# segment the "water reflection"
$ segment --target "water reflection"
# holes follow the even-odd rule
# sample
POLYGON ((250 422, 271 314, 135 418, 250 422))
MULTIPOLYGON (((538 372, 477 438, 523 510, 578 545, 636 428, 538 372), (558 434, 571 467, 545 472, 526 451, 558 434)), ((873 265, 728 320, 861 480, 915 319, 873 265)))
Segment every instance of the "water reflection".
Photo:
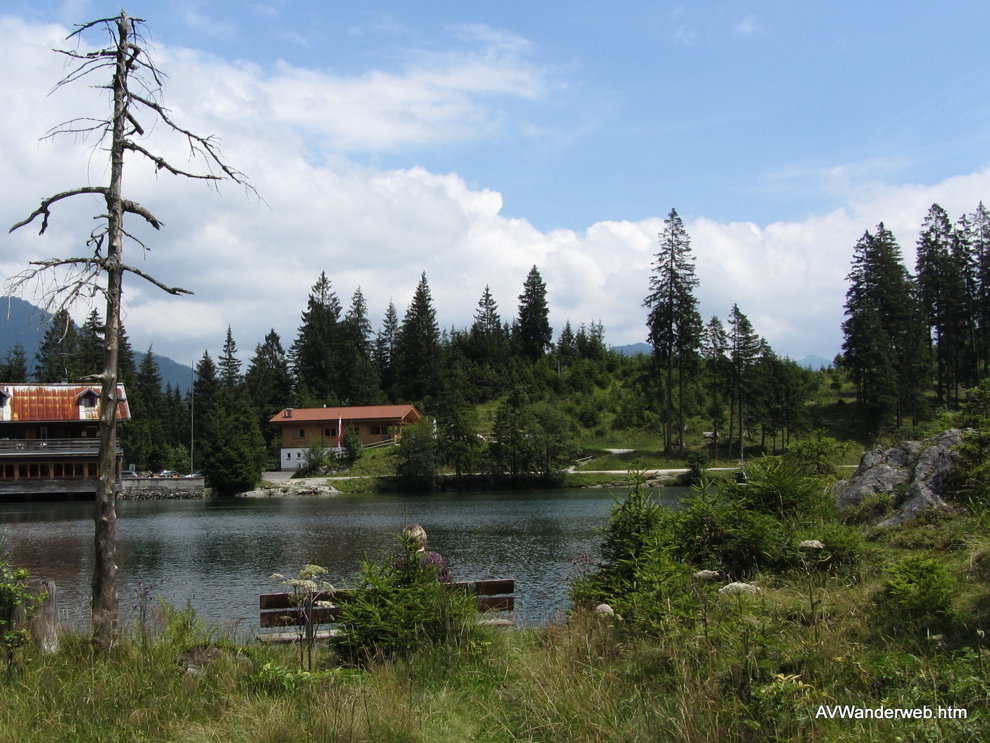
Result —
MULTIPOLYGON (((397 548, 395 536, 407 522, 420 522, 429 532, 430 546, 444 555, 457 579, 515 578, 518 623, 543 623, 567 608, 568 577, 572 574, 570 559, 592 552, 612 500, 608 493, 597 490, 512 493, 442 494, 411 497, 241 499, 194 501, 122 501, 118 506, 118 554, 121 620, 129 622, 141 581, 175 606, 190 604, 210 623, 236 623, 246 632, 257 627, 257 596, 277 589, 268 577, 273 573, 293 574, 305 563, 321 564, 330 570, 329 579, 337 585, 352 582, 364 558, 374 559, 397 548)), ((54 579, 70 621, 84 628, 88 622, 93 556, 93 503, 0 504, 0 519, 10 536, 16 564, 28 568, 34 576, 54 579)), ((665 502, 675 506, 683 490, 663 490, 665 502)))

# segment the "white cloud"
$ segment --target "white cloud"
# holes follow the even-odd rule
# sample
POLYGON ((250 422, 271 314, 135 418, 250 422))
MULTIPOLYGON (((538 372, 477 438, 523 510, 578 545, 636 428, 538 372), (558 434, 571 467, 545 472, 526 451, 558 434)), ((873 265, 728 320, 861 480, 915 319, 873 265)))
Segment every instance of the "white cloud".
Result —
POLYGON ((737 35, 744 36, 751 36, 758 33, 762 33, 764 29, 763 29, 761 24, 759 24, 755 15, 750 15, 736 25, 734 30, 737 35))
MULTIPOLYGON (((360 284, 377 327, 390 298, 403 313, 425 269, 442 326, 469 324, 484 285, 490 285, 504 319, 513 317, 527 271, 536 264, 548 285, 553 327, 601 319, 611 344, 639 342, 646 338, 644 298, 662 217, 599 222, 584 229, 541 231, 525 220, 503 217, 501 193, 468 186, 457 173, 437 174, 422 168, 387 170, 351 163, 332 147, 382 148, 455 136, 485 136, 496 124, 483 99, 491 95, 539 95, 544 83, 538 71, 500 52, 448 56, 398 75, 373 72, 350 80, 285 65, 271 76, 248 64, 232 65, 189 50, 160 49, 162 65, 172 76, 166 96, 176 118, 196 130, 220 134, 228 159, 247 174, 268 203, 261 204, 226 185, 218 196, 201 185, 162 175, 132 159, 125 178, 129 195, 152 209, 165 223, 160 234, 129 222, 153 247, 146 257, 133 249, 127 258, 165 282, 195 290, 193 298, 172 298, 132 277, 126 285, 126 326, 136 349, 154 342, 156 351, 183 361, 198 358, 205 347, 217 351, 230 324, 245 360, 270 327, 279 331, 286 347, 293 341, 309 288, 324 269, 345 306, 360 284), (327 139, 327 159, 313 159, 307 145, 314 132, 327 139)), ((843 184, 841 209, 795 222, 722 224, 701 215, 685 219, 696 258, 702 314, 725 316, 735 302, 778 351, 799 357, 812 353, 830 356, 839 350, 846 273, 855 240, 882 219, 895 233, 911 266, 918 228, 931 203, 938 200, 954 218, 973 209, 990 187, 990 169, 929 185, 843 184)), ((0 223, 10 225, 35 209, 41 196, 106 177, 101 160, 69 140, 38 144, 37 136, 71 114, 99 115, 105 101, 82 85, 44 97, 63 69, 50 50, 65 34, 65 29, 0 18, 0 45, 7 53, 9 73, 0 82, 6 114, 0 118, 0 223)), ((55 207, 47 236, 30 227, 0 238, 0 277, 9 277, 33 258, 77 253, 100 204, 84 199, 55 207)), ((185 164, 181 143, 165 138, 159 146, 185 164)))

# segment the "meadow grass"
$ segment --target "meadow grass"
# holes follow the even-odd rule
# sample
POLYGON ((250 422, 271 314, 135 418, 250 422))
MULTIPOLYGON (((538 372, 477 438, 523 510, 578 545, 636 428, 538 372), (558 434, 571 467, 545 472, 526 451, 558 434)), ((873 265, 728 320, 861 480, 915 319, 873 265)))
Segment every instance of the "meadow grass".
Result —
POLYGON ((983 526, 970 517, 921 523, 872 537, 862 567, 846 573, 826 572, 814 576, 816 607, 809 608, 808 576, 801 571, 757 574, 750 579, 762 589, 754 596, 720 596, 710 584, 705 617, 677 617, 675 612, 650 628, 634 627, 621 618, 579 612, 547 627, 499 631, 483 647, 425 646, 408 657, 373 660, 361 669, 342 665, 329 646, 320 646, 314 673, 301 672, 294 647, 240 644, 198 622, 191 610, 166 612, 146 643, 135 633, 123 637, 109 654, 100 653, 84 638, 67 635, 57 655, 43 656, 27 649, 1 681, 0 741, 256 741, 266 743, 310 741, 542 741, 820 741, 986 741, 990 726, 986 713, 990 684, 990 651, 982 634, 990 620, 985 557, 990 549, 983 526), (943 561, 960 585, 952 620, 935 635, 878 622, 874 600, 892 561, 919 552, 943 561), (966 720, 848 720, 817 716, 820 704, 860 707, 966 708, 966 720), (190 657, 200 670, 186 671, 190 657))

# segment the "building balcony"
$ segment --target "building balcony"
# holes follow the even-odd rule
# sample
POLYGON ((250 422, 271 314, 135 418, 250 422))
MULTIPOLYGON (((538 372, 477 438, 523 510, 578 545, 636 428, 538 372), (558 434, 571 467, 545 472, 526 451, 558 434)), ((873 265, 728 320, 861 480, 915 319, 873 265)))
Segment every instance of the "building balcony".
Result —
MULTIPOLYGON (((98 456, 100 444, 99 439, 93 438, 85 439, 0 439, 0 457, 6 458, 17 457, 25 457, 98 456)), ((123 450, 118 444, 117 455, 121 457, 123 450)))

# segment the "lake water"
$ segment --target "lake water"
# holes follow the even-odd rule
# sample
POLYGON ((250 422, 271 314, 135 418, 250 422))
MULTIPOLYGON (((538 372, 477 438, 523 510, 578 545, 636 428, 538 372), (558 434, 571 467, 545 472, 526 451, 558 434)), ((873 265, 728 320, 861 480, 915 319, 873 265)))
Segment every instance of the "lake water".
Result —
MULTIPOLYGON (((118 503, 118 584, 121 622, 130 622, 136 614, 137 592, 143 583, 178 608, 191 603, 198 615, 211 623, 250 633, 258 627, 258 595, 281 590, 269 577, 275 572, 293 576, 305 562, 329 568, 328 580, 338 586, 353 582, 363 558, 375 559, 398 550, 396 535, 407 523, 420 523, 428 530, 430 547, 444 555, 456 579, 513 578, 516 582, 516 621, 520 624, 543 624, 567 610, 569 580, 576 572, 571 560, 595 551, 613 496, 602 490, 567 490, 402 496, 217 499, 182 501, 122 501, 118 503)), ((0 523, 7 532, 16 566, 30 569, 32 577, 56 580, 63 617, 79 628, 88 627, 93 559, 93 503, 0 503, 0 523)), ((668 488, 660 491, 664 503, 675 506, 686 489, 668 488)))

